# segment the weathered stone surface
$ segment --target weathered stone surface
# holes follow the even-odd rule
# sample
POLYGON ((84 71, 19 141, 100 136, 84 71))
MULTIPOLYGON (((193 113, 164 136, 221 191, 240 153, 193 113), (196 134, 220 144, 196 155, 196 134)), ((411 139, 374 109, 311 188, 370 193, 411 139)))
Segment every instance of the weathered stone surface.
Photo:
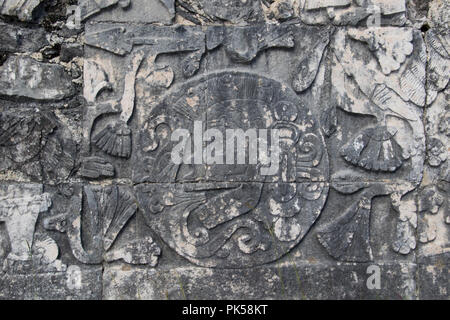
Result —
POLYGON ((39 62, 31 58, 18 56, 10 56, 7 60, 0 68, 0 95, 4 95, 14 97, 22 97, 40 100, 57 100, 65 98, 73 94, 73 88, 71 79, 62 66, 53 64, 39 62))
POLYGON ((33 52, 37 51, 42 48, 48 44, 45 33, 43 29, 31 29, 23 28, 3 23, 0 23, 0 41, 2 45, 1 51, 12 52, 33 52))
POLYGON ((66 179, 70 174, 74 166, 76 154, 76 146, 69 131, 56 119, 49 114, 44 114, 22 110, 17 112, 7 111, 0 113, 0 148, 2 152, 0 156, 0 171, 10 170, 19 171, 28 176, 32 179, 42 181, 43 179, 47 180, 56 181, 66 179))
POLYGON ((67 1, 43 4, 34 10, 39 1, 0 1, 2 20, 0 24, 0 281, 0 298, 22 299, 448 299, 450 241, 449 188, 449 64, 448 1, 328 0, 82 0, 78 7, 67 1))
POLYGON ((97 300, 102 298, 102 271, 100 266, 94 267, 85 267, 81 268, 70 266, 65 272, 37 273, 32 269, 27 270, 25 274, 18 274, 0 273, 0 299, 34 300, 39 299, 52 300, 59 300, 63 299, 72 300, 97 300))
POLYGON ((403 25, 406 21, 406 0, 401 0, 397 1, 381 0, 358 1, 344 0, 323 0, 318 1, 312 0, 300 0, 300 17, 303 22, 309 24, 332 24, 340 26, 347 25, 355 25, 365 22, 368 27, 375 24, 382 25, 403 25))
POLYGON ((263 19, 263 13, 260 1, 256 0, 243 1, 239 0, 214 0, 210 1, 204 0, 182 0, 177 2, 177 13, 186 20, 199 24, 206 24, 212 22, 228 21, 234 23, 250 23, 261 22, 263 19))
POLYGON ((0 3, 0 13, 3 15, 18 17, 17 18, 22 21, 33 21, 33 14, 34 10, 38 7, 42 0, 26 0, 22 1, 18 0, 2 0, 0 3))
POLYGON ((108 0, 98 3, 94 0, 82 0, 81 5, 81 20, 87 20, 102 21, 115 22, 113 21, 124 22, 163 23, 167 24, 171 23, 175 15, 173 4, 173 1, 163 0, 108 0))
MULTIPOLYGON (((195 267, 174 268, 161 270, 145 270, 139 269, 124 271, 121 266, 114 266, 108 267, 104 274, 104 293, 106 299, 118 299, 201 300, 213 298, 219 300, 232 298, 237 299, 290 299, 294 300, 327 299, 349 300, 354 299, 374 299, 387 298, 397 300, 413 299, 417 297, 415 291, 417 285, 413 276, 417 269, 416 265, 405 263, 392 265, 384 264, 379 266, 385 276, 382 285, 383 289, 376 291, 369 290, 366 285, 367 273, 366 275, 367 264, 346 264, 332 265, 310 262, 291 262, 280 265, 273 265, 248 269, 235 270, 207 269, 195 267)), ((446 274, 439 273, 444 278, 446 274)))
POLYGON ((69 44, 63 44, 61 47, 60 53, 60 57, 61 61, 66 62, 70 62, 73 58, 78 57, 82 57, 83 55, 83 48, 80 44, 76 43, 73 43, 69 44))

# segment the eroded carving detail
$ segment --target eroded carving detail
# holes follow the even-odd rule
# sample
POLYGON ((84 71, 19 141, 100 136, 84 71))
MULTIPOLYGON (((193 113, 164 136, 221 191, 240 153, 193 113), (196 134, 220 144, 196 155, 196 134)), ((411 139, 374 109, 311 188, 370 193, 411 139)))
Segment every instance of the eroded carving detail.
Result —
POLYGON ((177 13, 186 19, 196 24, 210 23, 216 21, 228 21, 236 23, 241 22, 261 22, 263 18, 262 10, 260 0, 177 0, 177 13))
POLYGON ((39 213, 46 212, 51 205, 51 199, 48 193, 43 193, 43 189, 42 185, 33 185, 16 185, 2 186, 0 198, 0 221, 5 223, 9 235, 11 250, 6 259, 17 261, 24 261, 31 260, 32 256, 31 248, 33 247, 33 242, 36 223, 39 213))
POLYGON ((123 80, 124 87, 121 98, 102 102, 96 100, 99 92, 105 88, 111 88, 107 75, 97 63, 91 62, 87 66, 85 73, 88 78, 89 85, 85 90, 85 95, 89 103, 84 122, 84 138, 86 142, 84 146, 84 153, 88 154, 90 150, 91 135, 96 119, 102 115, 119 113, 119 119, 108 125, 92 136, 92 141, 99 148, 109 155, 124 158, 129 158, 132 150, 132 132, 128 125, 134 111, 135 99, 135 88, 136 78, 139 70, 144 71, 141 76, 148 85, 154 87, 170 87, 174 77, 172 69, 168 66, 158 66, 155 61, 158 56, 163 53, 182 52, 189 53, 183 63, 183 74, 187 77, 193 76, 200 67, 200 61, 205 51, 205 36, 202 32, 188 31, 181 26, 177 28, 170 29, 171 35, 164 36, 157 27, 149 27, 149 30, 128 30, 123 27, 103 28, 99 31, 90 32, 86 36, 86 43, 91 46, 103 49, 118 55, 130 54, 126 57, 129 67, 123 80), (140 45, 139 49, 133 50, 133 45, 140 45), (146 65, 144 70, 140 67, 143 63, 146 65))
POLYGON ((241 27, 237 27, 232 29, 224 27, 213 27, 208 29, 206 40, 206 45, 208 50, 212 50, 223 44, 230 57, 235 61, 243 63, 248 63, 255 59, 259 52, 271 48, 277 47, 286 48, 290 48, 294 47, 293 33, 288 26, 279 26, 261 25, 263 26, 241 27))
POLYGON ((313 45, 311 54, 305 56, 299 64, 297 68, 298 74, 294 79, 293 83, 293 87, 296 92, 301 92, 309 88, 315 79, 317 75, 319 68, 320 63, 324 54, 325 50, 329 43, 332 34, 335 29, 332 28, 322 31, 318 38, 317 43, 313 45))
POLYGON ((82 22, 93 16, 97 14, 104 9, 111 7, 115 5, 119 5, 123 10, 129 7, 131 3, 131 0, 80 0, 80 17, 82 22))
POLYGON ((118 248, 113 247, 117 238, 137 209, 136 200, 128 187, 122 186, 97 187, 93 186, 86 186, 78 193, 75 189, 65 196, 70 205, 67 211, 55 214, 45 219, 44 224, 46 229, 67 233, 74 257, 81 262, 87 264, 97 264, 107 261, 123 260, 131 264, 148 264, 156 266, 160 250, 150 237, 128 243, 118 248))
MULTIPOLYGON (((391 196, 392 206, 398 217, 395 240, 392 244, 393 250, 402 254, 407 254, 416 247, 415 230, 418 224, 414 202, 403 197, 416 188, 421 183, 425 156, 425 141, 424 128, 421 121, 421 112, 411 104, 417 102, 408 90, 404 92, 398 74, 391 72, 398 69, 402 75, 407 70, 417 69, 415 75, 424 74, 425 64, 419 64, 412 68, 406 61, 406 56, 411 55, 411 59, 423 57, 424 45, 419 34, 406 30, 401 34, 405 35, 406 42, 399 42, 386 36, 385 29, 379 28, 377 32, 379 40, 371 39, 377 43, 393 41, 390 46, 403 52, 394 64, 392 59, 383 54, 377 55, 377 60, 362 61, 354 50, 365 50, 349 39, 364 39, 360 31, 351 29, 346 36, 345 31, 339 30, 334 40, 333 53, 336 60, 332 73, 333 95, 336 99, 336 105, 343 110, 352 113, 374 116, 377 121, 377 126, 364 129, 342 147, 341 152, 346 161, 370 171, 398 172, 399 168, 408 166, 406 175, 402 175, 401 180, 394 183, 376 182, 365 182, 369 177, 360 177, 357 172, 339 172, 332 178, 333 186, 336 190, 344 194, 358 192, 358 202, 349 207, 343 215, 323 228, 318 235, 319 241, 332 256, 341 261, 368 261, 372 259, 369 230, 371 202, 375 196, 386 195, 391 196)), ((426 83, 419 81, 415 84, 424 88, 426 83)))
POLYGON ((0 13, 4 15, 16 16, 22 21, 31 21, 33 18, 33 13, 35 9, 39 6, 42 0, 25 0, 21 1, 13 0, 3 0, 0 4, 0 13))
POLYGON ((383 0, 354 1, 348 0, 300 0, 301 12, 300 14, 302 21, 308 24, 320 24, 331 23, 338 26, 351 25, 355 25, 366 19, 370 23, 379 23, 397 25, 403 25, 406 20, 405 14, 406 10, 406 5, 404 0, 395 1, 383 0))
POLYGON ((62 128, 57 122, 42 114, 36 116, 26 112, 4 112, 0 114, 0 148, 2 151, 0 157, 0 170, 18 170, 34 178, 41 179, 57 180, 68 177, 74 165, 75 151, 75 145, 69 133, 62 128))

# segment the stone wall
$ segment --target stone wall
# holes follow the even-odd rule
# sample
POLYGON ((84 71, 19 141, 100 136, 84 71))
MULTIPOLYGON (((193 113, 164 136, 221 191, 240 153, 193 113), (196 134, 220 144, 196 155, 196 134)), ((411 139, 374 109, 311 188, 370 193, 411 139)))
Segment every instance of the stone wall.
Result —
MULTIPOLYGON (((448 142, 449 137, 450 3, 444 0, 82 0, 0 0, 0 299, 448 299, 450 240, 448 142), (209 129, 269 130, 280 132, 279 146, 277 170, 269 175, 262 173, 274 162, 241 164, 203 163, 202 153, 177 165, 173 160, 174 132, 182 128, 195 135, 209 129)), ((215 145, 217 138, 200 142, 200 147, 215 145)))

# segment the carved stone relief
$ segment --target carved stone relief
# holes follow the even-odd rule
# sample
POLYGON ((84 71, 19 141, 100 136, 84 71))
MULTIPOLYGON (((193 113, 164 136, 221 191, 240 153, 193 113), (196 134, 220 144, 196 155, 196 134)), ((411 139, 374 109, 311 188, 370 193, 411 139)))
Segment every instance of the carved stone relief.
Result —
POLYGON ((1 29, 7 31, 5 48, 0 51, 0 297, 30 297, 15 288, 36 275, 43 284, 54 275, 62 284, 53 296, 81 297, 86 289, 94 297, 117 297, 135 290, 130 297, 181 298, 178 286, 188 281, 187 291, 191 298, 199 283, 199 299, 215 293, 220 283, 229 297, 279 297, 272 292, 280 282, 288 297, 303 297, 295 284, 300 279, 310 288, 307 297, 376 297, 365 285, 367 265, 380 265, 387 283, 380 296, 409 298, 446 297, 448 285, 433 289, 431 279, 444 278, 450 250, 449 182, 449 57, 448 5, 440 0, 431 1, 424 10, 416 1, 351 0, 82 0, 70 20, 51 24, 39 11, 52 10, 49 3, 37 10, 40 1, 0 1, 1 29), (242 137, 228 139, 228 132, 240 130, 242 137), (260 158, 251 162, 252 147, 260 158), (182 155, 180 162, 174 161, 175 150, 182 155), (342 283, 335 288, 328 288, 329 283, 342 283), (347 290, 351 280, 356 284, 352 290, 347 290))
POLYGON ((307 107, 302 105, 293 92, 275 81, 250 73, 220 72, 201 77, 178 88, 150 113, 150 117, 144 116, 140 136, 138 158, 143 159, 144 166, 137 166, 132 178, 138 183, 155 182, 164 184, 157 187, 145 184, 138 186, 137 191, 148 224, 175 250, 192 261, 204 266, 246 267, 271 261, 283 255, 303 238, 320 213, 327 196, 328 162, 325 147, 316 122, 307 107), (279 128, 287 131, 282 138, 282 161, 280 171, 273 176, 264 177, 256 166, 248 165, 189 165, 173 166, 168 160, 173 143, 161 133, 164 127, 171 131, 177 128, 193 128, 194 122, 207 117, 206 127, 221 130, 225 128, 260 129, 279 128), (175 117, 167 114, 180 115, 175 117))

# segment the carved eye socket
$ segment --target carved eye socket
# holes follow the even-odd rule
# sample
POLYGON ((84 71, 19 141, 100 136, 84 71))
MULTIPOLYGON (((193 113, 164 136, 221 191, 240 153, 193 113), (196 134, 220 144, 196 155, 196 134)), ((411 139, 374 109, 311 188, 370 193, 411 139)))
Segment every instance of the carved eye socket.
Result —
POLYGON ((67 224, 66 220, 64 220, 60 222, 60 224, 62 227, 66 227, 67 224))

